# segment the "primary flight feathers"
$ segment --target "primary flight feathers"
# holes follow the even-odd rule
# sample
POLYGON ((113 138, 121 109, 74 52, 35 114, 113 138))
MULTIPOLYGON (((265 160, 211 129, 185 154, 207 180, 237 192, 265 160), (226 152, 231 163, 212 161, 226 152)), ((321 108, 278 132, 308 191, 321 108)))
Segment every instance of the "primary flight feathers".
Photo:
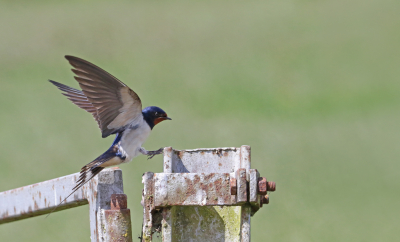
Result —
POLYGON ((103 138, 118 132, 122 128, 135 122, 142 118, 142 105, 139 96, 122 82, 110 74, 99 67, 91 63, 79 58, 71 56, 66 56, 66 58, 75 69, 71 70, 77 75, 74 77, 81 87, 82 91, 75 89, 54 81, 50 81, 65 93, 62 93, 76 105, 92 114, 97 122, 102 133, 103 138))

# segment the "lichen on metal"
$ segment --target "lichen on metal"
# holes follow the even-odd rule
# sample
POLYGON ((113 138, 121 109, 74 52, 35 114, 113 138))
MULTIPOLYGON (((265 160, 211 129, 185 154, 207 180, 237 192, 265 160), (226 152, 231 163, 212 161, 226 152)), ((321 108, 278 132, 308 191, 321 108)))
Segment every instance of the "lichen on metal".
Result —
POLYGON ((217 242, 230 241, 240 241, 240 212, 241 206, 233 207, 207 206, 174 206, 172 209, 172 241, 213 241, 217 242))
POLYGON ((259 193, 258 184, 259 174, 256 169, 250 169, 251 159, 251 150, 249 146, 242 146, 238 148, 233 147, 225 148, 202 149, 188 150, 175 150, 170 147, 164 148, 164 173, 146 173, 143 177, 144 188, 142 201, 144 209, 143 232, 143 241, 151 241, 153 232, 162 230, 162 238, 163 242, 196 241, 250 241, 250 218, 261 206, 262 197, 259 193))

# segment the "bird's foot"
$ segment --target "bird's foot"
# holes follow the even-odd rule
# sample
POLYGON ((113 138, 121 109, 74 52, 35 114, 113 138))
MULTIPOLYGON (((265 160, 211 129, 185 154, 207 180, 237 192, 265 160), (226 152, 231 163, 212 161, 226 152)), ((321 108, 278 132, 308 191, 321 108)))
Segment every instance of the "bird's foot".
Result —
POLYGON ((150 151, 146 152, 149 154, 147 154, 148 158, 146 159, 151 159, 156 155, 162 154, 164 149, 165 148, 161 148, 155 151, 150 151))
POLYGON ((148 159, 152 159, 155 155, 158 155, 163 153, 164 148, 161 148, 155 151, 149 151, 145 150, 142 146, 139 150, 142 154, 148 156, 148 159))

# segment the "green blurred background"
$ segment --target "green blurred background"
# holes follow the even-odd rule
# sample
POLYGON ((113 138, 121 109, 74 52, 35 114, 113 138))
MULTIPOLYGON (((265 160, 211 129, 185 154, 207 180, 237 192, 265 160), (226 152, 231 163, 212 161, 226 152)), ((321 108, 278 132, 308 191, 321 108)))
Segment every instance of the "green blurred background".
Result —
MULTIPOLYGON (((74 173, 109 147, 113 138, 103 139, 91 115, 73 105, 47 80, 51 79, 78 88, 64 54, 74 55, 91 61, 119 78, 139 94, 145 106, 155 105, 163 108, 173 120, 158 125, 144 146, 148 151, 168 145, 180 149, 250 145, 252 149, 252 167, 258 169, 263 176, 277 182, 277 192, 270 195, 270 203, 252 218, 252 241, 397 241, 400 219, 399 198, 400 158, 400 81, 400 2, 392 0, 308 1, 285 0, 241 1, 88 1, 0 1, 0 191, 6 190, 74 173)), ((46 219, 42 216, 0 226, 0 241, 90 241, 88 210, 85 206, 56 213, 46 219)), ((124 185, 132 215, 134 237, 139 236, 142 222, 141 193, 141 176, 145 171, 161 172, 163 159, 159 156, 149 161, 140 156, 127 165, 123 165, 124 185)))

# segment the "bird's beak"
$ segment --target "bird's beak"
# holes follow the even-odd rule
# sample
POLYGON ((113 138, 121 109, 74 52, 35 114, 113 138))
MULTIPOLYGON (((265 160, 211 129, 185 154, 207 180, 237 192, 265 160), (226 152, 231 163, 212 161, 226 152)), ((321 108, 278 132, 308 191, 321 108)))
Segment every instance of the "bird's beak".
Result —
POLYGON ((172 119, 168 117, 164 117, 165 120, 172 120, 172 119))

